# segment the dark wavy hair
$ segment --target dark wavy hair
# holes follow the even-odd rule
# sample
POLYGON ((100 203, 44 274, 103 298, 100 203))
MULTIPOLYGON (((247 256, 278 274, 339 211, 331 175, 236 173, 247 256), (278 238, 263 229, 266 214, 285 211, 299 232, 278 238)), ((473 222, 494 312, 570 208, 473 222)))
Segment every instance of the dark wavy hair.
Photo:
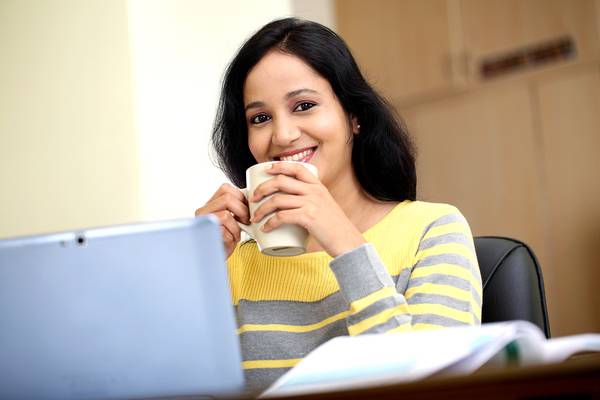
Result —
POLYGON ((245 187, 245 169, 257 163, 249 149, 243 99, 244 83, 249 72, 272 48, 296 56, 304 61, 328 81, 346 113, 356 117, 361 126, 359 134, 353 135, 352 154, 352 165, 358 181, 366 193, 381 201, 416 200, 416 181, 415 152, 405 127, 388 103, 367 83, 343 39, 327 27, 317 23, 293 18, 285 18, 268 23, 246 41, 230 64, 225 73, 221 95, 211 139, 217 158, 217 164, 236 186, 245 187))

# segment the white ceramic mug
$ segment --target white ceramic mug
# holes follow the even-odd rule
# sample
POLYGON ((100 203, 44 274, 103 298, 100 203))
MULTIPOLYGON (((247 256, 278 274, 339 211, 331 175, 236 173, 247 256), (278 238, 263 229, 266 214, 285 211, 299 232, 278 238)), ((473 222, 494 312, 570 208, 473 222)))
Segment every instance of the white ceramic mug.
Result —
MULTIPOLYGON (((308 236, 308 232, 300 226, 291 224, 284 224, 269 232, 263 232, 260 228, 269 220, 269 214, 257 223, 252 223, 248 225, 238 223, 241 229, 257 242, 260 251, 264 254, 272 256, 293 256, 306 253, 306 244, 308 236)), ((272 164, 281 162, 290 163, 301 164, 316 176, 318 176, 317 168, 312 164, 293 161, 274 161, 256 164, 246 170, 246 189, 241 189, 248 200, 253 196, 255 188, 265 181, 274 178, 274 176, 264 171, 272 164)), ((271 196, 275 193, 263 198, 257 203, 248 201, 249 205, 250 216, 253 217, 256 209, 271 196)))

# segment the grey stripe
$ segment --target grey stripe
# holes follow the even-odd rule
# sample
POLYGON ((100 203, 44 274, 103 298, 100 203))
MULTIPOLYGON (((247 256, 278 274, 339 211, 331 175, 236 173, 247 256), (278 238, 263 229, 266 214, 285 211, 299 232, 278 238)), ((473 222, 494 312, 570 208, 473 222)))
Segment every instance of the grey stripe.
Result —
POLYGON ((473 270, 474 268, 470 260, 466 257, 462 255, 453 253, 444 253, 446 254, 433 255, 425 257, 416 263, 415 268, 419 267, 423 267, 432 266, 444 263, 460 266, 473 270))
POLYGON ((406 323, 411 321, 411 317, 408 315, 396 315, 384 322, 374 326, 367 330, 361 333, 362 334, 383 333, 395 328, 406 323))
POLYGON ((456 277, 451 275, 439 274, 432 274, 424 277, 412 278, 407 289, 421 285, 427 283, 447 285, 463 290, 468 290, 471 294, 477 304, 481 307, 481 298, 474 287, 466 280, 462 278, 456 277))
POLYGON ((373 316, 378 314, 387 309, 395 308, 398 304, 398 298, 390 296, 379 300, 376 302, 370 305, 358 313, 350 316, 348 319, 348 324, 353 325, 373 316))
POLYGON ((274 331, 258 331, 244 332, 239 335, 244 360, 270 360, 303 358, 311 351, 331 338, 339 336, 348 335, 346 320, 342 319, 317 330, 306 333, 301 333, 274 331))
POLYGON ((367 243, 349 252, 343 254, 337 257, 330 262, 330 267, 336 277, 342 292, 349 303, 364 297, 386 286, 394 286, 393 282, 390 276, 372 244, 367 243))
POLYGON ((258 397, 259 394, 265 390, 281 376, 291 368, 267 368, 263 369, 250 369, 244 370, 244 374, 246 382, 246 394, 250 397, 258 397))
POLYGON ((406 268, 401 270, 401 271, 398 275, 393 277, 393 279, 396 283, 396 289, 398 293, 403 294, 404 294, 407 288, 410 278, 410 276, 412 272, 412 268, 406 268))
POLYGON ((466 224, 468 226, 467 222, 463 215, 459 213, 451 213, 453 214, 448 214, 441 217, 429 224, 425 229, 421 237, 421 242, 425 236, 430 229, 434 227, 445 225, 451 223, 458 222, 466 224))
POLYGON ((465 268, 469 270, 477 282, 481 282, 481 278, 478 266, 476 267, 472 264, 470 260, 464 256, 457 254, 449 253, 444 254, 428 256, 422 259, 415 264, 414 268, 421 268, 433 266, 441 264, 449 264, 465 268))
POLYGON ((465 246, 469 249, 474 252, 474 248, 472 238, 470 238, 465 234, 461 232, 452 232, 422 240, 419 247, 418 252, 438 245, 452 243, 457 243, 461 244, 465 246))
POLYGON ((420 315, 414 315, 412 318, 412 324, 422 323, 431 324, 447 327, 458 326, 465 326, 470 324, 450 318, 450 317, 441 316, 434 314, 424 314, 420 315))
MULTIPOLYGON (((435 294, 417 293, 408 300, 409 305, 416 304, 439 304, 455 309, 459 311, 468 312, 474 317, 476 321, 480 323, 480 319, 478 316, 479 313, 475 313, 471 306, 471 303, 466 301, 443 295, 435 294)), ((481 307, 480 302, 477 306, 481 307)), ((476 304, 478 299, 475 299, 476 304)))
POLYGON ((452 286, 459 289, 465 290, 469 290, 471 286, 468 280, 451 275, 441 274, 431 274, 426 276, 411 279, 411 280, 408 286, 408 289, 427 283, 447 285, 452 286))
POLYGON ((437 294, 417 293, 407 300, 409 305, 418 304, 438 304, 442 305, 461 311, 467 312, 471 312, 471 306, 470 302, 458 299, 448 296, 437 294))
POLYGON ((348 310, 348 305, 343 295, 338 291, 321 300, 314 302, 282 301, 257 301, 241 300, 236 307, 236 314, 238 318, 238 327, 247 324, 275 324, 298 325, 308 325, 320 322, 325 319, 344 311, 348 310))

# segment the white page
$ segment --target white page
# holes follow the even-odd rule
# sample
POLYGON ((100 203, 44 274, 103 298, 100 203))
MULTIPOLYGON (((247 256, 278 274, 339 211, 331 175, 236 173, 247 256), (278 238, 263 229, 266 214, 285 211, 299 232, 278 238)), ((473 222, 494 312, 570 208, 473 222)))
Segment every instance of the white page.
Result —
POLYGON ((571 336, 556 338, 547 341, 544 345, 544 361, 550 363, 564 361, 576 353, 591 352, 600 352, 600 334, 580 334, 571 336))

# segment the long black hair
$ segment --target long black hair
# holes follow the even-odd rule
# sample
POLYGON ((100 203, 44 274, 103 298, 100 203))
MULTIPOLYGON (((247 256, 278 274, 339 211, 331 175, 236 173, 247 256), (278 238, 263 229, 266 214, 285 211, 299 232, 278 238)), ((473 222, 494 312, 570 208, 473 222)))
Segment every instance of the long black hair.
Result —
POLYGON ((218 165, 236 186, 243 187, 245 183, 245 170, 257 162, 249 150, 243 99, 243 88, 248 73, 268 51, 275 49, 300 58, 328 81, 346 113, 355 117, 361 126, 359 134, 353 135, 352 154, 352 165, 358 181, 366 193, 381 201, 416 200, 416 174, 414 149, 404 126, 394 113, 392 107, 366 82, 345 42, 333 31, 318 23, 292 18, 284 18, 267 24, 246 41, 230 64, 225 73, 221 96, 211 140, 217 157, 218 165))

